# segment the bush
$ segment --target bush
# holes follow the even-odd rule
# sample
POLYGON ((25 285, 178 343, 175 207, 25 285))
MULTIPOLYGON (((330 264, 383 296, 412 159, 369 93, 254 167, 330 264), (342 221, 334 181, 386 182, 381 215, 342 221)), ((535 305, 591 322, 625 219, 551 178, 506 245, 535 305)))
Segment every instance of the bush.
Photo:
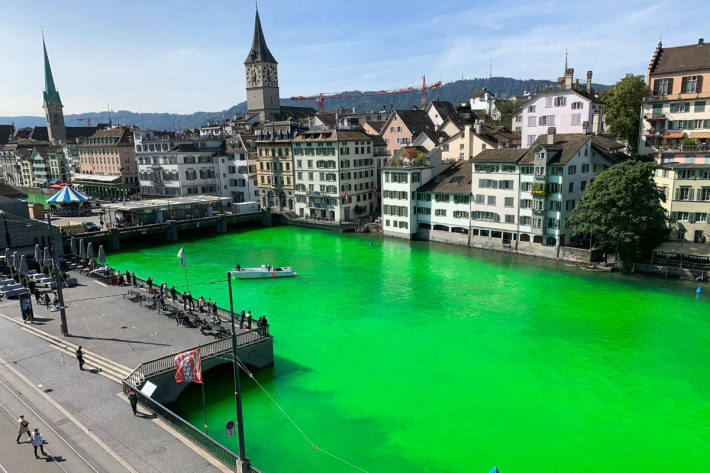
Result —
POLYGON ((698 145, 698 141, 694 139, 689 138, 685 138, 680 141, 681 148, 684 150, 693 150, 697 149, 698 145))

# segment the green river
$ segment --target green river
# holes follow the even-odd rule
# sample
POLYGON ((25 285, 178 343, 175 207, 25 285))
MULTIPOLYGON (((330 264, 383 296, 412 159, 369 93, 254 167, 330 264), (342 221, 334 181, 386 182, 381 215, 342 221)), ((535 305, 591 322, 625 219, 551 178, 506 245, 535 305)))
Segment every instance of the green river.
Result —
MULTIPOLYGON (((501 472, 710 472, 710 293, 696 297, 694 283, 625 275, 588 273, 565 264, 440 245, 275 226, 149 247, 128 246, 107 258, 113 267, 181 285, 185 279, 176 254, 184 244, 193 295, 216 298, 221 306, 228 307, 226 283, 215 283, 238 262, 245 267, 267 263, 293 266, 300 275, 294 278, 234 281, 237 308, 268 316, 275 340, 275 367, 258 372, 257 379, 293 420, 298 430, 253 381, 243 378, 247 455, 263 473, 342 472, 489 472, 496 464, 501 472), (354 465, 315 449, 298 429, 324 450, 354 465)), ((225 437, 224 423, 235 417, 230 364, 206 373, 209 433, 233 450, 235 439, 225 437)), ((199 385, 193 384, 172 408, 197 426, 203 423, 199 385)))

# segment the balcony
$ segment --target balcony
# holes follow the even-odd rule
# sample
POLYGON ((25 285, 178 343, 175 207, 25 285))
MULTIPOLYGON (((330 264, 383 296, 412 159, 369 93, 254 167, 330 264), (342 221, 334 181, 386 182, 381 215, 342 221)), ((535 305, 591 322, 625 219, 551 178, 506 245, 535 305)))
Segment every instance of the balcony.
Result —
POLYGON ((666 116, 665 114, 658 112, 653 112, 652 114, 648 115, 644 115, 644 119, 650 122, 656 122, 665 121, 667 117, 666 116))
POLYGON ((660 136, 666 133, 667 130, 664 128, 659 128, 661 129, 655 128, 652 128, 644 130, 644 135, 647 136, 660 136))

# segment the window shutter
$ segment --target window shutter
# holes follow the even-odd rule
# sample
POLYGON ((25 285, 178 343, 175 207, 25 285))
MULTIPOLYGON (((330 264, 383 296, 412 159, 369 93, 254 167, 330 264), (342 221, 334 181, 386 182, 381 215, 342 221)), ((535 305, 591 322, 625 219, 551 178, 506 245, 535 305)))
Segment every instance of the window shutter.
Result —
POLYGON ((680 193, 681 189, 679 187, 677 190, 676 188, 675 199, 676 200, 680 200, 680 193))
POLYGON ((689 201, 695 200, 693 198, 694 194, 694 190, 693 188, 689 189, 688 198, 689 201))
POLYGON ((702 75, 698 75, 697 78, 697 85, 696 92, 698 93, 702 92, 702 83, 703 77, 702 75))
POLYGON ((681 93, 682 93, 686 92, 687 88, 688 77, 682 77, 681 86, 681 93))
POLYGON ((673 78, 669 78, 671 79, 668 79, 668 83, 667 94, 669 95, 673 93, 673 78))

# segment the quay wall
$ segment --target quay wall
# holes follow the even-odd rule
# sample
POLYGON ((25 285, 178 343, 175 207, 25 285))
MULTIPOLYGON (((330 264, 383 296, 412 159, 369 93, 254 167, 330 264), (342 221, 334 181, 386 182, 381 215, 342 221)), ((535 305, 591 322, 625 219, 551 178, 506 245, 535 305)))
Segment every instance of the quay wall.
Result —
POLYGON ((675 266, 661 265, 645 263, 637 263, 633 265, 632 272, 640 272, 659 276, 683 279, 704 282, 710 279, 710 271, 706 271, 698 269, 682 268, 675 266))
MULTIPOLYGON (((427 229, 419 229, 414 237, 419 240, 432 241, 460 246, 517 254, 578 263, 590 263, 592 254, 590 250, 562 246, 558 247, 529 242, 516 242, 504 243, 502 239, 484 237, 459 233, 427 229)), ((385 231, 384 236, 394 236, 402 238, 400 234, 392 235, 385 231)))

